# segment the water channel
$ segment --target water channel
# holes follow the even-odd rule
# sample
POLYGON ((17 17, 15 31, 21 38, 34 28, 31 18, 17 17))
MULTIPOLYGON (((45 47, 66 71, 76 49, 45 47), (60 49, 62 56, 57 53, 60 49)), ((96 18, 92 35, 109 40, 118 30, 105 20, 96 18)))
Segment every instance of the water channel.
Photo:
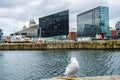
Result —
POLYGON ((77 74, 78 77, 98 76, 109 75, 120 75, 120 51, 118 50, 80 50, 52 50, 34 51, 26 51, 22 50, 24 51, 0 51, 0 80, 35 80, 46 79, 54 77, 61 76, 64 72, 67 65, 70 61, 70 57, 74 56, 75 57, 76 57, 79 63, 80 67, 80 69, 77 74))

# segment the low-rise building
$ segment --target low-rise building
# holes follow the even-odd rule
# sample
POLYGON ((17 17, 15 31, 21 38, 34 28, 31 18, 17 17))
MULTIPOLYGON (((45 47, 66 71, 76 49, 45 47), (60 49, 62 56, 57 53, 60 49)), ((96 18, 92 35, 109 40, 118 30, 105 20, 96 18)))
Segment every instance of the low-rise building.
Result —
POLYGON ((15 35, 19 35, 26 36, 33 38, 37 38, 39 35, 40 34, 39 29, 39 25, 37 24, 36 26, 36 22, 32 19, 33 20, 30 20, 29 24, 29 28, 28 28, 24 25, 22 30, 18 31, 14 33, 10 34, 11 36, 15 35))
POLYGON ((116 34, 116 30, 111 30, 111 39, 116 39, 117 38, 116 34))
POLYGON ((71 28, 69 31, 69 35, 68 36, 69 40, 76 40, 76 28, 71 28))

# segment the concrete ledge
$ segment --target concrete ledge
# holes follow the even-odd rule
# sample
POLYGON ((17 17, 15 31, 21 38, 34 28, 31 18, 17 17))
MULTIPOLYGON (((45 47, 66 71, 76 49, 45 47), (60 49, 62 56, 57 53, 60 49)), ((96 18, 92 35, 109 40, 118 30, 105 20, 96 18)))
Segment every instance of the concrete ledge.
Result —
POLYGON ((51 42, 39 44, 31 43, 11 43, 5 44, 7 43, 1 43, 0 46, 0 50, 61 50, 66 49, 64 50, 69 50, 74 49, 72 50, 77 49, 88 49, 92 50, 90 49, 97 50, 109 50, 107 49, 111 50, 116 49, 120 50, 120 40, 94 40, 96 41, 91 41, 77 42, 78 41, 70 42, 51 42))
POLYGON ((120 75, 116 75, 114 76, 99 76, 91 77, 87 77, 75 78, 69 78, 71 79, 64 78, 60 77, 62 78, 58 77, 49 79, 47 80, 120 80, 120 75))

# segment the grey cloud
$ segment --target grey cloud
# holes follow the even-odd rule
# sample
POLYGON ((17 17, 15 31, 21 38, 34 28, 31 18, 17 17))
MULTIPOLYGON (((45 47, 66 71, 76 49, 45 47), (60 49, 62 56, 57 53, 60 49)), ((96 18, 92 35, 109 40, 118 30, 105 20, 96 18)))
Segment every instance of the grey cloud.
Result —
POLYGON ((3 18, 7 18, 19 20, 25 21, 27 16, 27 14, 25 14, 22 12, 16 11, 19 9, 15 8, 17 9, 11 8, 10 10, 8 7, 7 11, 5 7, 3 11, 0 9, 2 12, 0 13, 0 17, 3 18))
POLYGON ((33 11, 32 13, 33 15, 44 16, 52 14, 57 12, 62 11, 66 9, 68 9, 69 5, 69 3, 67 1, 61 0, 60 4, 58 0, 51 0, 53 1, 47 0, 43 0, 40 6, 39 4, 36 9, 36 7, 34 7, 35 14, 33 11), (47 5, 46 6, 46 4, 47 4, 47 5))
MULTIPOLYGON (((29 0, 29 2, 28 2, 26 3, 27 2, 25 1, 27 0, 22 1, 24 0, 7 0, 7 1, 5 0, 0 1, 2 2, 1 5, 4 1, 4 3, 6 2, 10 4, 10 5, 14 5, 15 7, 14 3, 16 3, 23 4, 27 3, 21 7, 25 8, 23 9, 25 10, 21 13, 14 11, 13 8, 8 8, 10 9, 7 13, 3 13, 5 14, 1 16, 5 17, 12 18, 16 19, 25 20, 26 20, 31 17, 40 17, 55 13, 66 9, 70 9, 70 14, 74 14, 83 12, 90 9, 102 4, 106 4, 107 3, 103 0, 104 1, 98 1, 94 0, 90 3, 92 4, 89 4, 91 0, 87 0, 81 1, 82 0, 78 1, 80 0, 74 0, 77 2, 74 2, 74 3, 69 0, 70 1, 66 0, 67 1, 63 0, 60 1, 56 0, 51 0, 53 1, 49 0, 44 0, 40 1, 39 5, 33 6, 27 5, 30 1, 31 1, 33 0, 29 0), (9 16, 8 14, 9 12, 9 16)), ((15 4, 17 5, 19 4, 15 4)))
MULTIPOLYGON (((28 0, 0 0, 0 7, 7 8, 5 7, 9 8, 13 7, 22 6, 26 4, 27 2, 28 4, 28 0)), ((31 0, 29 0, 29 1, 30 1, 31 0)))
POLYGON ((91 0, 93 1, 89 0, 80 1, 82 0, 76 0, 76 3, 73 3, 70 7, 72 13, 81 13, 96 7, 101 6, 108 6, 108 4, 107 0, 91 0))
POLYGON ((118 0, 113 0, 115 1, 110 1, 109 4, 109 6, 110 18, 113 19, 120 17, 120 13, 119 15, 120 11, 120 4, 118 0))
POLYGON ((14 32, 14 28, 16 30, 20 30, 22 28, 18 27, 22 25, 20 24, 24 23, 22 21, 18 21, 13 19, 5 18, 0 18, 0 22, 3 24, 0 24, 0 29, 2 29, 5 36, 6 35, 7 35, 14 32))
MULTIPOLYGON (((119 10, 120 5, 119 0, 113 0, 115 1, 111 0, 51 0, 53 1, 49 0, 0 0, 0 12, 1 10, 0 16, 1 18, 5 18, 12 19, 23 22, 23 26, 24 24, 24 23, 29 21, 30 18, 34 18, 38 23, 38 18, 48 15, 56 13, 64 10, 69 9, 70 13, 70 25, 74 27, 76 27, 76 15, 83 12, 96 7, 99 6, 109 6, 110 10, 110 19, 114 19, 120 17, 120 8, 119 10), (18 10, 20 9, 21 11, 18 10)), ((17 28, 19 26, 18 24, 17 28)))
MULTIPOLYGON (((49 0, 42 0, 39 4, 39 5, 32 6, 25 4, 27 5, 22 6, 22 8, 24 8, 23 12, 18 12, 14 10, 15 7, 10 8, 6 8, 9 9, 5 12, 4 13, 3 15, 1 12, 0 17, 11 18, 21 20, 28 20, 30 18, 37 18, 38 16, 38 18, 42 16, 44 16, 58 12, 63 10, 68 9, 69 3, 67 1, 61 0, 61 3, 58 2, 60 1, 56 0, 51 1, 49 0), (55 3, 59 3, 60 4, 57 4, 55 3)), ((6 9, 5 7, 4 9, 6 9)))

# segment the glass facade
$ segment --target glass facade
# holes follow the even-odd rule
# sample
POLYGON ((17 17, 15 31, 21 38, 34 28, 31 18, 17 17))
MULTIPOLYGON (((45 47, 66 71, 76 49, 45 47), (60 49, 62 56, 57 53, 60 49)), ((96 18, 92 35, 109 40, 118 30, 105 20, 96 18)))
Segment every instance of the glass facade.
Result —
POLYGON ((117 34, 116 32, 117 37, 118 36, 120 36, 120 21, 118 21, 115 26, 117 34))
POLYGON ((116 30, 120 30, 120 21, 118 21, 115 26, 116 30))
POLYGON ((0 42, 2 39, 3 34, 2 29, 0 29, 0 42))
POLYGON ((103 37, 109 37, 110 36, 109 25, 109 8, 107 7, 100 6, 98 7, 93 9, 77 15, 77 37, 95 37, 96 34, 102 34, 103 37))
POLYGON ((43 37, 50 37, 64 35, 68 35, 69 31, 69 10, 67 10, 54 14, 50 15, 45 17, 39 18, 39 22, 40 32, 40 36, 43 37))

